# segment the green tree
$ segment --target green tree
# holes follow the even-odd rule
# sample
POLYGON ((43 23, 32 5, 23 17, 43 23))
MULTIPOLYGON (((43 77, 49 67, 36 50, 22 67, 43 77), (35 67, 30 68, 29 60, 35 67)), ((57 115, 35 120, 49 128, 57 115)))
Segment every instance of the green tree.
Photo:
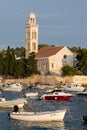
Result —
POLYGON ((51 47, 47 44, 39 44, 38 49, 45 47, 51 47))
POLYGON ((6 54, 4 61, 4 73, 6 76, 10 74, 10 57, 11 59, 10 55, 11 57, 10 52, 10 47, 8 46, 6 54))
POLYGON ((3 66, 4 68, 3 59, 3 55, 4 54, 0 53, 0 75, 4 74, 3 73, 3 68, 4 70, 3 66))
POLYGON ((80 48, 74 47, 70 48, 69 49, 74 53, 78 53, 79 49, 80 48))
POLYGON ((15 64, 14 73, 14 77, 17 78, 24 78, 25 76, 24 63, 24 59, 19 59, 21 60, 16 60, 15 64))
POLYGON ((26 63, 26 72, 27 76, 29 76, 33 74, 40 74, 40 73, 37 69, 37 60, 35 58, 35 53, 34 52, 30 54, 28 58, 29 59, 25 59, 27 60, 26 63))
POLYGON ((72 67, 68 65, 67 65, 63 67, 62 70, 62 75, 65 76, 73 76, 77 74, 78 72, 78 70, 74 67, 72 67))
POLYGON ((14 75, 13 74, 14 78, 19 78, 19 65, 17 59, 15 62, 14 75))
POLYGON ((14 73, 15 64, 15 60, 16 62, 14 50, 13 48, 10 52, 10 62, 9 69, 9 73, 12 77, 14 73))
POLYGON ((35 53, 32 53, 30 54, 28 59, 25 59, 24 57, 25 53, 25 49, 23 47, 14 49, 9 47, 9 45, 7 49, 7 50, 0 53, 0 74, 4 74, 6 77, 6 78, 10 77, 13 78, 11 77, 16 78, 22 78, 30 76, 33 74, 40 74, 38 70, 37 69, 37 60, 35 58, 35 53), (20 56, 20 58, 18 61, 15 57, 16 54, 17 57, 20 56))
POLYGON ((87 48, 82 48, 81 50, 80 48, 76 57, 78 61, 77 67, 80 71, 84 72, 82 73, 87 75, 87 48))
POLYGON ((25 48, 23 47, 18 48, 20 47, 18 47, 14 49, 15 53, 17 57, 21 57, 22 58, 23 57, 24 59, 25 55, 25 48))

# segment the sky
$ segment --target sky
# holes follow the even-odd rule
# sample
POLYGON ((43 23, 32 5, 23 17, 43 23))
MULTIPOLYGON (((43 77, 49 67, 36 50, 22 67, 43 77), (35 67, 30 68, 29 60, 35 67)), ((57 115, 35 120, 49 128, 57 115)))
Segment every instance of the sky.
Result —
POLYGON ((62 46, 63 45, 69 47, 76 47, 87 48, 87 0, 0 0, 0 50, 5 49, 9 46, 12 48, 21 47, 25 47, 25 27, 28 21, 28 17, 31 12, 35 13, 36 17, 37 23, 39 26, 39 40, 39 44, 46 44, 58 46, 62 46))

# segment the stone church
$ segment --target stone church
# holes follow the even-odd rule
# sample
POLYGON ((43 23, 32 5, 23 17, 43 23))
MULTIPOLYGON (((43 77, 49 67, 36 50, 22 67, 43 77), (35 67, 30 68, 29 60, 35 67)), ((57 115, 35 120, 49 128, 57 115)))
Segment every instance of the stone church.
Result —
POLYGON ((52 73, 60 75, 61 73, 61 68, 66 65, 68 65, 73 66, 74 56, 74 55, 66 46, 50 47, 44 47, 39 50, 38 49, 38 24, 36 22, 36 15, 34 13, 30 13, 28 19, 28 23, 26 25, 26 58, 28 58, 28 56, 31 52, 35 52, 36 53, 37 65, 38 69, 41 73, 42 74, 52 73))

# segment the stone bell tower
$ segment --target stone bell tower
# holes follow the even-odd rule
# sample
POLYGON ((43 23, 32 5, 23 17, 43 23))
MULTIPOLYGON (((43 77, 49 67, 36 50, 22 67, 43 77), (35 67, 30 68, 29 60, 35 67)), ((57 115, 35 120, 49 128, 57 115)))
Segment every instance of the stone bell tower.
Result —
POLYGON ((28 58, 28 55, 32 52, 33 52, 37 53, 38 51, 38 25, 36 23, 36 17, 34 13, 30 13, 28 19, 28 23, 26 25, 26 58, 28 58))

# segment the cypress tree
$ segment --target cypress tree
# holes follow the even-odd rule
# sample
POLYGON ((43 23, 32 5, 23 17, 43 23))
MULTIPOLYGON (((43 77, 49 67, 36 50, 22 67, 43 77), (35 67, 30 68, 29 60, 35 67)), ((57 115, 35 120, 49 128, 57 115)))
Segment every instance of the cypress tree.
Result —
POLYGON ((9 68, 10 66, 9 71, 9 72, 12 77, 14 73, 15 63, 15 56, 14 49, 12 49, 10 53, 10 64, 9 68))
POLYGON ((6 76, 10 74, 10 57, 11 59, 10 51, 10 47, 8 46, 6 55, 5 59, 4 63, 5 62, 4 68, 5 66, 4 70, 4 73, 6 76))
POLYGON ((3 67, 4 65, 3 60, 3 56, 1 52, 0 55, 0 75, 4 74, 3 73, 3 67))

